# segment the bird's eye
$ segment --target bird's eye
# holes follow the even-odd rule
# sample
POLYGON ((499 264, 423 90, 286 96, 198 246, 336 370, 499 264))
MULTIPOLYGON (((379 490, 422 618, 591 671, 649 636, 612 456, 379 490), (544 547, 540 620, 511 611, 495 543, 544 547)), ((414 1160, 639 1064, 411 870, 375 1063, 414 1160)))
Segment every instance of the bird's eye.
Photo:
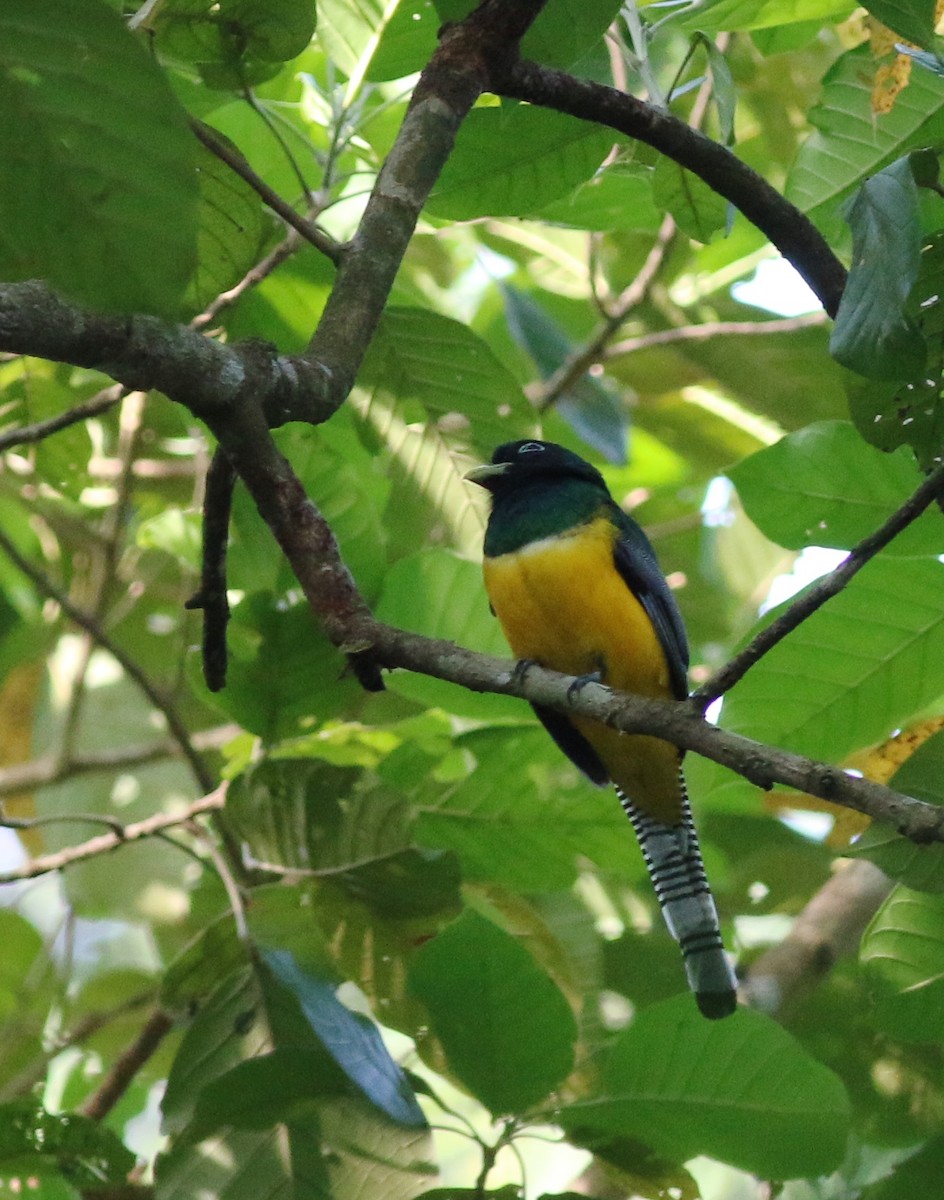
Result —
POLYGON ((538 452, 543 452, 545 449, 545 445, 536 441, 531 441, 523 444, 519 447, 518 452, 519 455, 538 452))

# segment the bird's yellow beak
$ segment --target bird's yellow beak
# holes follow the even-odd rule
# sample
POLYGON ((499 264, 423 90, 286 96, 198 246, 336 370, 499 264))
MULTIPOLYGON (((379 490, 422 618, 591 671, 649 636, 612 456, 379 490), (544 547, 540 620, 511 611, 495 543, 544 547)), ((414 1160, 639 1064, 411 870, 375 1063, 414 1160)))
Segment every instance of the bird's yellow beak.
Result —
POLYGON ((495 464, 486 464, 474 468, 465 474, 464 478, 481 486, 488 487, 488 481, 506 473, 511 467, 511 463, 504 462, 495 464))

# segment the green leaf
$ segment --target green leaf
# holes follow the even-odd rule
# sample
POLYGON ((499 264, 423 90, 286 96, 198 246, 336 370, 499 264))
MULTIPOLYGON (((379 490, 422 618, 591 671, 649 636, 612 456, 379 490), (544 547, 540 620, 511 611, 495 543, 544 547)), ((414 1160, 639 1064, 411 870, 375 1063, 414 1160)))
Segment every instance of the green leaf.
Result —
POLYGON ((571 1072, 577 1024, 561 991, 516 940, 473 910, 469 910, 417 953, 410 968, 410 989, 428 1008, 432 1029, 443 1045, 451 1069, 493 1114, 517 1112, 540 1101, 571 1072))
POLYGON ((268 592, 247 595, 234 610, 228 629, 229 662, 226 688, 213 696, 213 702, 244 727, 270 743, 301 732, 305 721, 338 715, 363 696, 360 687, 352 677, 339 678, 344 666, 342 657, 316 623, 308 605, 297 599, 289 604, 268 592))
POLYGON ((313 1031, 341 1068, 370 1101, 396 1122, 412 1127, 425 1127, 426 1120, 401 1069, 395 1064, 384 1046, 378 1029, 371 1021, 351 1011, 337 999, 334 984, 300 968, 293 955, 287 951, 262 947, 260 956, 278 982, 295 997, 313 1031))
MULTIPOLYGON (((944 844, 937 842, 921 846, 900 835, 887 824, 873 822, 847 853, 852 857, 864 857, 875 863, 889 876, 915 890, 939 893, 944 891, 944 844)), ((939 732, 919 746, 895 773, 888 784, 896 790, 929 803, 944 805, 944 732, 939 732)))
POLYGON ((555 199, 561 198, 592 176, 612 147, 614 136, 605 129, 558 112, 529 105, 517 105, 511 108, 486 107, 473 109, 460 128, 455 147, 427 201, 426 211, 430 216, 455 220, 469 220, 484 216, 526 216, 534 214, 555 199))
POLYGON ((0 13, 0 155, 4 167, 0 192, 0 276, 9 281, 40 277, 78 301, 102 309, 152 312, 172 317, 195 265, 197 188, 195 143, 186 116, 156 64, 127 31, 120 19, 101 0, 5 0, 0 13))
MULTIPOLYGON (((613 463, 625 464, 628 420, 620 398, 612 386, 586 373, 560 396, 555 405, 555 410, 587 444, 613 463)), ((548 378, 579 348, 551 316, 527 294, 509 283, 501 286, 509 330, 516 341, 533 359, 542 377, 548 378)))
POLYGON ((198 158, 199 198, 197 241, 197 268, 189 284, 184 300, 184 309, 191 313, 200 313, 216 297, 239 282, 261 257, 264 243, 272 228, 256 192, 201 143, 197 149, 198 158))
POLYGON ((397 79, 421 70, 430 59, 437 46, 437 35, 442 21, 432 0, 400 0, 392 16, 383 28, 381 38, 367 68, 365 76, 371 83, 397 79))
POLYGON ((928 237, 922 249, 920 272, 908 304, 908 311, 923 332, 929 351, 928 362, 920 375, 903 386, 851 377, 847 383, 850 411, 857 428, 866 441, 886 451, 905 445, 912 448, 920 468, 929 469, 941 461, 944 449, 944 301, 944 236, 939 232, 928 237))
POLYGON ((354 75, 369 63, 372 44, 379 31, 384 28, 385 6, 376 0, 318 0, 318 40, 331 60, 349 77, 354 75))
POLYGON ((172 1134, 182 1131, 194 1115, 199 1095, 203 1088, 245 1060, 273 1049, 270 1032, 260 1010, 260 998, 251 969, 244 966, 222 980, 186 1030, 171 1069, 161 1106, 166 1130, 172 1134))
POLYGON ((809 119, 817 130, 804 143, 791 170, 785 196, 819 224, 828 226, 831 233, 836 232, 839 203, 867 178, 911 149, 935 143, 944 137, 944 80, 926 72, 915 72, 889 112, 877 114, 872 111, 871 100, 875 61, 867 44, 843 54, 824 77, 821 100, 810 110, 809 119))
POLYGON ((480 336, 463 323, 427 309, 393 306, 386 310, 358 380, 367 387, 381 388, 395 397, 405 420, 413 420, 413 408, 451 441, 488 455, 497 444, 528 435, 534 431, 534 414, 515 378, 480 336))
MULTIPOLYGON (((424 755, 405 756, 401 770, 413 775, 415 790, 409 794, 420 810, 416 833, 424 844, 453 850, 459 857, 465 878, 497 882, 529 893, 571 886, 576 876, 579 862, 584 856, 605 869, 641 874, 644 866, 613 792, 590 785, 535 722, 527 726, 473 730, 456 739, 456 750, 475 767, 456 778, 442 778, 424 755), (507 784, 512 776, 517 780, 513 790, 507 784)), ((519 705, 520 717, 528 713, 519 705)))
MULTIPOLYGON (((869 446, 848 421, 816 422, 749 456, 728 471, 748 516, 769 539, 792 550, 817 545, 847 550, 876 529, 905 502, 922 481, 911 454, 903 448, 889 455, 869 446)), ((944 549, 944 538, 937 515, 928 513, 893 540, 886 554, 936 554, 944 549)))
POLYGON ((364 780, 361 770, 336 767, 316 759, 265 759, 231 782, 223 823, 256 860, 291 869, 321 872, 347 893, 389 919, 430 916, 460 907, 458 863, 454 855, 420 850, 410 844, 410 810, 406 801, 397 791, 364 780))
POLYGON ((538 218, 543 222, 585 230, 605 232, 635 230, 656 234, 663 216, 653 201, 652 188, 653 168, 637 163, 616 163, 603 168, 567 196, 552 202, 541 209, 538 218))
POLYGON ((259 60, 269 63, 286 62, 300 54, 307 46, 314 32, 316 7, 308 0, 168 0, 157 8, 154 28, 159 46, 168 54, 201 64, 224 64, 231 67, 259 60))
POLYGON ((917 189, 907 155, 866 181, 844 211, 853 233, 853 260, 830 340, 830 352, 837 361, 869 378, 907 380, 922 371, 928 350, 918 327, 904 309, 919 272, 921 231, 917 189))
MULTIPOLYGON (((941 686, 936 664, 944 660, 944 619, 939 602, 944 566, 936 559, 881 558, 866 565, 852 583, 769 652, 725 699, 720 724, 734 732, 820 759, 839 763, 851 751, 879 742, 939 697, 941 686)), ((703 789, 715 786, 749 795, 752 789, 717 767, 701 771, 703 789)))
POLYGON ((31 1176, 63 1176, 79 1189, 97 1189, 123 1185, 135 1163, 135 1157, 112 1130, 98 1121, 74 1113, 55 1115, 47 1112, 31 1100, 16 1100, 0 1104, 0 1173, 5 1176, 20 1174, 31 1176))
POLYGON ((935 38, 935 0, 869 0, 864 7, 883 24, 898 34, 900 39, 913 43, 926 49, 931 49, 935 38))
POLYGON ((860 959, 875 984, 876 996, 875 1021, 879 1028, 902 1040, 920 1042, 940 1041, 944 1036, 944 896, 917 892, 899 884, 873 918, 863 937, 860 949, 860 959))
POLYGON ((660 156, 656 164, 653 179, 653 200, 657 207, 671 214, 682 231, 698 241, 708 244, 716 232, 724 228, 728 214, 728 202, 702 180, 666 156, 660 156))
POLYGON ((702 1018, 687 995, 644 1009, 618 1038, 605 1067, 606 1097, 569 1105, 555 1116, 565 1128, 638 1138, 661 1155, 679 1163, 702 1153, 769 1179, 817 1176, 837 1167, 845 1154, 850 1115, 849 1103, 839 1078, 812 1058, 789 1033, 769 1017, 743 1007, 724 1021, 709 1022, 702 1018))
POLYGON ((811 21, 822 22, 829 19, 839 21, 853 10, 847 0, 708 0, 685 15, 678 24, 687 32, 701 31, 711 34, 723 31, 737 32, 811 21))
MULTIPOLYGON (((447 639, 482 653, 508 657, 509 651, 498 623, 489 611, 480 566, 443 549, 429 549, 399 561, 389 570, 376 611, 377 618, 383 622, 431 637, 447 639)), ((411 673, 397 672, 387 678, 388 687, 431 707, 440 706, 451 712, 485 719, 521 714, 521 706, 504 698, 476 695, 447 682, 411 673)))

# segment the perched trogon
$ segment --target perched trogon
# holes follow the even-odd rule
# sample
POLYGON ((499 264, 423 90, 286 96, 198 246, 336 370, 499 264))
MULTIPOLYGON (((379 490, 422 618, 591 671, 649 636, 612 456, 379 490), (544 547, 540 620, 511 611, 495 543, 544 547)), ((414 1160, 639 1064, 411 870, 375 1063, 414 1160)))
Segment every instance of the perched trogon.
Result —
MULTIPOLYGON (((646 697, 682 700, 687 694, 688 645, 682 619, 647 537, 611 498, 600 472, 577 455, 551 442, 530 440, 507 443, 495 450, 491 464, 474 469, 466 477, 490 491, 492 506, 484 542, 484 578, 489 600, 516 657, 646 697)), ((668 742, 650 736, 625 734, 583 716, 568 716, 536 706, 535 712, 563 752, 597 785, 613 782, 621 805, 633 825, 669 930, 680 944, 690 985, 703 1015, 715 1019, 734 1012, 736 981, 723 947, 716 910, 707 881, 682 774, 680 751, 668 742)))

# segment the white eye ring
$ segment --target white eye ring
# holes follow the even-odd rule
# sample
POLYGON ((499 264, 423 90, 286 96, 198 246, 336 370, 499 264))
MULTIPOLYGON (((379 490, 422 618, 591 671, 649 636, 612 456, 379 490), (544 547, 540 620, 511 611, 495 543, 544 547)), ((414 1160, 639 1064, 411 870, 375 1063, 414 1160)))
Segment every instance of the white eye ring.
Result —
POLYGON ((520 455, 528 453, 543 452, 546 448, 542 443, 535 441, 523 443, 519 448, 518 453, 520 455))

